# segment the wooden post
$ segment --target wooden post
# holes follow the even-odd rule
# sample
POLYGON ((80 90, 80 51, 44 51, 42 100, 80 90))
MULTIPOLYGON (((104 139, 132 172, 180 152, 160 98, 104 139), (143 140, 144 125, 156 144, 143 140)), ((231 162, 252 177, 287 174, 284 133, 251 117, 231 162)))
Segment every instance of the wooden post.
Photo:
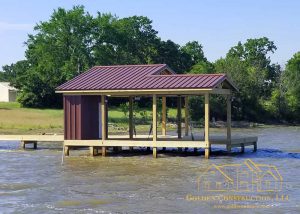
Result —
POLYGON ((106 147, 104 146, 102 146, 102 157, 105 157, 106 155, 106 147))
POLYGON ((209 133, 209 95, 207 92, 205 95, 205 158, 208 159, 210 155, 210 150, 209 133))
POLYGON ((95 152, 96 154, 95 149, 93 146, 92 146, 89 147, 90 152, 90 156, 95 156, 95 152))
POLYGON ((181 108, 182 104, 181 100, 181 96, 178 96, 177 101, 177 125, 178 139, 181 139, 182 137, 181 131, 182 133, 181 126, 181 118, 182 120, 181 113, 181 108))
POLYGON ((254 150, 252 151, 256 152, 257 150, 257 142, 254 142, 253 147, 254 145, 254 150))
POLYGON ((189 120, 188 122, 189 114, 189 109, 188 100, 188 96, 185 96, 185 136, 188 136, 189 134, 189 120))
POLYGON ((245 145, 243 144, 241 144, 241 153, 244 153, 245 149, 245 145))
MULTIPOLYGON (((133 96, 129 96, 129 139, 131 139, 132 141, 133 137, 133 129, 134 131, 133 124, 133 96)), ((129 147, 130 151, 134 150, 133 149, 133 147, 129 147)))
POLYGON ((167 118, 166 111, 166 98, 164 95, 162 98, 162 135, 165 136, 166 136, 166 122, 167 118))
POLYGON ((105 126, 106 130, 106 134, 105 139, 109 138, 108 137, 108 98, 109 97, 105 96, 105 104, 106 118, 105 116, 106 124, 106 128, 105 126))
POLYGON ((157 150, 156 146, 157 136, 157 97, 154 93, 153 98, 153 113, 152 111, 153 117, 153 157, 156 158, 157 158, 157 150))
POLYGON ((33 148, 36 149, 37 149, 37 141, 34 141, 33 144, 33 148))
MULTIPOLYGON (((107 136, 106 131, 107 133, 107 114, 106 112, 107 108, 106 110, 105 96, 103 95, 101 95, 101 119, 102 119, 101 123, 102 127, 101 125, 102 131, 102 141, 105 141, 107 136)), ((104 157, 106 154, 106 147, 103 146, 102 149, 102 156, 104 157)))
POLYGON ((64 154, 65 156, 69 156, 69 150, 70 150, 69 146, 64 146, 64 154))
POLYGON ((24 150, 26 148, 25 143, 25 141, 21 141, 21 146, 24 150))
POLYGON ((226 147, 228 152, 231 152, 231 97, 229 94, 227 97, 227 142, 226 147))
POLYGON ((129 138, 132 139, 133 139, 133 98, 131 95, 129 98, 129 138))

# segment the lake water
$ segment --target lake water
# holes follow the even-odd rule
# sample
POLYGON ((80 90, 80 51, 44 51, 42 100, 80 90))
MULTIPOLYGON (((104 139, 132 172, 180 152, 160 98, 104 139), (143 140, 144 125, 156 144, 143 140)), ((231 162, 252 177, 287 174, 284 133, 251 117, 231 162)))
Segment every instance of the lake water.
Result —
POLYGON ((213 150, 213 154, 209 160, 205 160, 201 149, 197 156, 192 152, 179 153, 170 151, 166 153, 159 152, 159 159, 153 159, 151 153, 141 151, 132 153, 125 152, 107 157, 87 157, 88 151, 71 151, 71 156, 66 158, 61 166, 61 149, 59 144, 48 144, 38 145, 39 150, 20 150, 18 142, 0 142, 0 213, 142 213, 208 213, 212 212, 219 213, 300 213, 300 127, 273 127, 235 130, 247 134, 259 136, 258 151, 253 153, 251 148, 246 148, 245 154, 237 153, 238 149, 234 149, 235 153, 228 155, 217 148, 213 150), (282 189, 278 192, 248 192, 244 191, 238 192, 227 191, 223 192, 204 192, 198 189, 198 177, 202 175, 208 167, 214 164, 218 165, 229 164, 240 164, 249 159, 258 164, 270 164, 276 166, 282 177, 282 189), (258 200, 249 201, 225 200, 221 199, 213 200, 188 200, 187 195, 216 195, 220 197, 227 195, 261 195, 275 197, 275 195, 284 196, 283 200, 268 200, 264 201, 258 200), (228 206, 241 205, 246 207, 227 208, 214 206, 219 204, 228 206))

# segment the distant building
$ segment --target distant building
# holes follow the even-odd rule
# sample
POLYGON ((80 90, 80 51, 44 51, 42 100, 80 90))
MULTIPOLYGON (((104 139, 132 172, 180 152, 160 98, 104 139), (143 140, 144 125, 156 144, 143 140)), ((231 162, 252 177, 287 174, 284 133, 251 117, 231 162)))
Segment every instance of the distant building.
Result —
POLYGON ((16 100, 17 93, 17 89, 11 86, 9 82, 0 82, 0 102, 15 102, 16 100))

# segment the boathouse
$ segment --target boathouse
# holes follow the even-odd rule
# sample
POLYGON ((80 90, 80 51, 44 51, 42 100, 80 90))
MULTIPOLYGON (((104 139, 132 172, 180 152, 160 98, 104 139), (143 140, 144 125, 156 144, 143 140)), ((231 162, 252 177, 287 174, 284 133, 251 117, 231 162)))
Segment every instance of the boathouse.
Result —
POLYGON ((70 148, 78 146, 89 146, 92 156, 100 149, 103 157, 108 147, 151 147, 153 151, 153 156, 157 158, 157 148, 201 148, 205 149, 205 157, 209 159, 211 144, 221 144, 226 145, 228 152, 233 147, 241 147, 243 151, 245 145, 254 145, 255 150, 257 138, 241 138, 233 140, 231 136, 231 104, 232 92, 238 90, 225 74, 177 74, 165 64, 152 64, 148 65, 127 65, 105 66, 96 66, 61 85, 55 91, 63 94, 64 112, 64 145, 65 155, 69 155, 70 148), (129 130, 128 137, 112 136, 108 136, 108 119, 107 97, 128 97, 129 101, 129 130), (144 97, 152 97, 152 109, 153 113, 152 124, 153 128, 151 138, 147 138, 138 135, 134 137, 133 130, 133 101, 135 96, 144 97), (210 106, 210 96, 215 94, 224 95, 227 99, 227 128, 226 137, 221 139, 215 139, 211 138, 209 130, 210 106), (205 115, 204 134, 203 138, 193 139, 189 138, 188 119, 188 97, 197 95, 205 97, 204 111, 205 115), (178 119, 178 125, 177 136, 167 136, 166 131, 166 99, 169 97, 177 97, 178 119), (157 99, 162 96, 162 135, 158 137, 157 130, 157 99), (185 105, 185 136, 182 136, 181 115, 182 99, 184 99, 185 105))

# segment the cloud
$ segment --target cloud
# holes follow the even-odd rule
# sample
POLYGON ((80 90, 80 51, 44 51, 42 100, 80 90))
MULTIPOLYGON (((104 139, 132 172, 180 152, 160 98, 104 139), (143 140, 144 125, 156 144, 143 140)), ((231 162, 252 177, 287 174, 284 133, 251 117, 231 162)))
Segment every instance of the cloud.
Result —
POLYGON ((15 23, 1 22, 0 20, 0 31, 25 31, 32 30, 34 26, 33 24, 23 24, 15 23))

